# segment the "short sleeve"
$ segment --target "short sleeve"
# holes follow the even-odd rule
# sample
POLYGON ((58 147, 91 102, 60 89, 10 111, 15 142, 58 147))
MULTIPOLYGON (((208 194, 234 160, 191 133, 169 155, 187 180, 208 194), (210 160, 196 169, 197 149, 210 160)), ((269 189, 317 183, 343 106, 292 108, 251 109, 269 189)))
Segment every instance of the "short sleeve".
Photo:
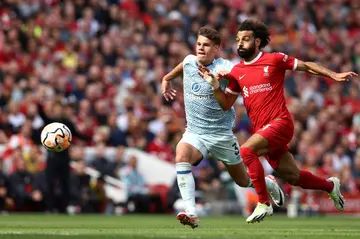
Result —
POLYGON ((275 55, 276 65, 282 69, 285 70, 296 70, 298 62, 298 59, 295 58, 287 55, 283 53, 279 52, 278 53, 274 53, 275 55))
POLYGON ((230 72, 234 66, 234 65, 231 61, 221 58, 220 58, 216 60, 214 70, 213 68, 212 73, 216 75, 217 74, 221 72, 230 72))
POLYGON ((238 95, 241 93, 241 89, 236 79, 233 75, 233 71, 232 70, 229 74, 228 81, 229 81, 227 87, 225 91, 231 94, 238 95))
POLYGON ((196 56, 192 54, 190 54, 186 56, 183 61, 183 65, 190 63, 194 61, 196 61, 196 56))

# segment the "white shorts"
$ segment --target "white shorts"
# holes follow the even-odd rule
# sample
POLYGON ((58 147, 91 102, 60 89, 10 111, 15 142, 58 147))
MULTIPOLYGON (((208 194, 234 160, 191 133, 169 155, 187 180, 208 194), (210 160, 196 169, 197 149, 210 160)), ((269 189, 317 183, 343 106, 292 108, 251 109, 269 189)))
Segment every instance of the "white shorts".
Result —
POLYGON ((194 134, 190 132, 186 131, 183 136, 179 143, 186 143, 191 145, 197 149, 202 153, 203 157, 206 157, 210 153, 213 157, 227 165, 234 165, 238 164, 243 161, 240 155, 240 147, 237 138, 233 135, 208 134, 204 135, 194 134))

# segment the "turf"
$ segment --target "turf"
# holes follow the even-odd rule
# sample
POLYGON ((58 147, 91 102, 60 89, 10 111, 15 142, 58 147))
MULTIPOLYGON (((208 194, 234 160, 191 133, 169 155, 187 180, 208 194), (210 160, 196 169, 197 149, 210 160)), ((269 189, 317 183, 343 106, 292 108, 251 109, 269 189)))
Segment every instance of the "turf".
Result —
POLYGON ((236 216, 205 217, 201 218, 201 227, 194 230, 183 226, 177 223, 175 216, 171 215, 162 216, 156 215, 134 215, 114 216, 92 215, 64 216, 66 215, 11 215, 7 216, 0 216, 0 239, 15 238, 39 239, 46 238, 116 238, 126 239, 131 238, 135 239, 144 238, 189 238, 200 239, 204 238, 219 239, 242 238, 240 239, 251 238, 256 239, 261 238, 272 239, 286 238, 293 239, 297 238, 306 239, 310 238, 317 239, 329 239, 360 238, 360 219, 353 217, 318 217, 289 219, 285 217, 272 217, 259 224, 247 224, 244 217, 236 216))

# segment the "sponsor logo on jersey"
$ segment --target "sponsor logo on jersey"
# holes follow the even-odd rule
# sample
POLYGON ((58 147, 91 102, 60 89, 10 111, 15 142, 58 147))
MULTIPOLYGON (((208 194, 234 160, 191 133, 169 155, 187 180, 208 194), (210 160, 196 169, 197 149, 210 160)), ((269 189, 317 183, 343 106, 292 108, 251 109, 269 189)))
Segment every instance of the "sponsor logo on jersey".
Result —
POLYGON ((212 95, 198 95, 191 93, 186 93, 185 96, 187 99, 192 100, 207 100, 214 99, 216 98, 212 95))
POLYGON ((273 89, 270 83, 265 83, 267 84, 262 84, 251 86, 249 88, 245 86, 242 89, 243 94, 244 98, 246 98, 250 96, 252 94, 263 93, 261 92, 271 91, 273 89))
POLYGON ((245 85, 242 90, 243 92, 243 94, 245 98, 248 97, 249 97, 249 92, 247 87, 245 85))
POLYGON ((191 88, 193 92, 199 92, 201 88, 200 84, 195 82, 195 83, 192 84, 191 88))

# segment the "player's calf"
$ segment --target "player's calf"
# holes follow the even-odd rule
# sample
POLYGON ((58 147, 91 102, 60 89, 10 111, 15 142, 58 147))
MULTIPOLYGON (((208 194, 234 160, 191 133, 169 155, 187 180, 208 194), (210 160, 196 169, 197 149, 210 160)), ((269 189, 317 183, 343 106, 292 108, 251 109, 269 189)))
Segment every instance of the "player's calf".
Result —
POLYGON ((248 173, 251 180, 258 195, 260 203, 269 204, 269 198, 266 186, 266 182, 264 178, 265 176, 263 167, 260 161, 259 161, 257 153, 250 148, 245 147, 241 147, 240 150, 240 154, 243 159, 244 162, 248 168, 248 173))

